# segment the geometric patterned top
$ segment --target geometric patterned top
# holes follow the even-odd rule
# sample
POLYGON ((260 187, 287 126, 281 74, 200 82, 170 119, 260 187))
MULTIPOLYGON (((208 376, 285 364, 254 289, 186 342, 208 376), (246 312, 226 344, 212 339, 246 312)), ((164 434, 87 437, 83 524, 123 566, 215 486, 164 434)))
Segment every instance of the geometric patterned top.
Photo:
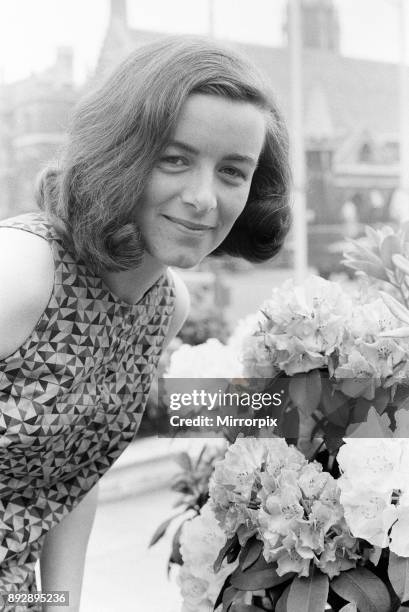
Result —
POLYGON ((121 454, 136 435, 174 309, 175 295, 173 282, 167 274, 162 275, 137 304, 129 304, 114 296, 104 282, 84 265, 74 260, 43 213, 30 213, 0 222, 0 227, 13 227, 36 234, 49 241, 54 256, 55 272, 53 292, 46 308, 30 336, 16 352, 0 361, 0 592, 36 591, 34 568, 46 533, 74 508, 121 454))

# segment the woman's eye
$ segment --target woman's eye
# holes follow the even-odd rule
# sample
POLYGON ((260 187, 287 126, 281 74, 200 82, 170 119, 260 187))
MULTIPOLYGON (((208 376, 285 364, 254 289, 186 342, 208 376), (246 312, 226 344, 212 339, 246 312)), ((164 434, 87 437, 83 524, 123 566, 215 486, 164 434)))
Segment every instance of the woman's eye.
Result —
POLYGON ((233 167, 226 167, 222 169, 223 173, 227 174, 229 177, 234 178, 239 178, 245 180, 246 176, 243 171, 237 168, 233 167))
POLYGON ((188 161, 184 158, 179 156, 165 156, 161 158, 161 162, 167 164, 168 164, 174 167, 182 167, 186 165, 188 161))

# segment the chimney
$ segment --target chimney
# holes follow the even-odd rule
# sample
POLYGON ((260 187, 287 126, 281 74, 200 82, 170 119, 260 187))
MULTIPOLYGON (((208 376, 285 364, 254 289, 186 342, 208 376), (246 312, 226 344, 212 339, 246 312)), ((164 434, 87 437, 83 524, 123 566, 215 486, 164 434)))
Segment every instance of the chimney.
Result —
MULTIPOLYGON (((338 11, 333 0, 301 0, 301 22, 303 46, 305 48, 326 50, 335 53, 339 53, 340 49, 340 28, 338 11)), ((288 26, 284 26, 284 32, 288 33, 288 26)), ((287 8, 287 24, 288 22, 288 6, 287 8)))
POLYGON ((127 7, 126 0, 110 0, 110 8, 111 6, 110 15, 110 23, 119 22, 123 25, 127 27, 127 7))
POLYGON ((56 60, 53 69, 55 83, 61 86, 73 84, 73 66, 74 60, 73 55, 73 51, 72 47, 66 46, 58 46, 56 53, 56 60))

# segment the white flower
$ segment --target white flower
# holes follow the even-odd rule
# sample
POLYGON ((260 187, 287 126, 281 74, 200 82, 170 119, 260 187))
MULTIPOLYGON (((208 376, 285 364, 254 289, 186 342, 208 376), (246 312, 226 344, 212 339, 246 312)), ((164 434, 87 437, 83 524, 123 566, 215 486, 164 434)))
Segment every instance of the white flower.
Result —
POLYGON ((200 604, 201 600, 207 599, 208 582, 202 578, 198 578, 190 574, 187 570, 182 568, 180 576, 181 591, 183 598, 189 602, 189 604, 193 604, 197 605, 200 604))
POLYGON ((349 330, 353 337, 358 338, 366 339, 370 341, 378 337, 380 332, 389 330, 397 326, 397 321, 380 297, 369 302, 356 305, 352 313, 349 324, 349 330))
POLYGON ((377 546, 384 547, 389 544, 388 532, 397 517, 397 512, 396 507, 391 504, 391 491, 383 491, 367 488, 356 488, 356 483, 351 481, 345 477, 341 477, 338 481, 341 491, 340 500, 345 512, 345 518, 352 534, 356 537, 365 539, 372 544, 377 546))
POLYGON ((309 464, 303 471, 299 479, 299 484, 303 493, 307 497, 318 497, 323 490, 329 479, 330 475, 326 472, 320 472, 315 465, 309 464))
MULTIPOLYGON (((406 432, 407 424, 406 411, 401 409, 397 413, 397 428, 392 437, 384 438, 349 438, 339 450, 338 461, 342 474, 338 481, 341 492, 341 502, 344 508, 346 520, 353 536, 364 538, 372 544, 381 547, 389 546, 391 551, 402 556, 409 556, 409 543, 406 536, 409 528, 409 439, 397 437, 406 432)), ((386 415, 379 416, 372 407, 367 422, 360 426, 358 433, 364 433, 366 429, 383 433, 385 429, 387 434, 392 435, 391 429, 387 430, 386 415)))
POLYGON ((258 323, 259 331, 251 330, 247 338, 242 341, 242 357, 247 375, 271 376, 280 369, 290 375, 300 372, 305 372, 328 365, 328 358, 343 340, 345 333, 345 324, 352 310, 352 302, 339 285, 311 275, 303 285, 295 286, 292 280, 288 281, 280 288, 273 290, 272 297, 263 304, 259 312, 264 316, 258 323))
POLYGON ((261 312, 253 313, 244 318, 239 320, 232 334, 228 340, 227 345, 240 354, 242 347, 244 341, 260 329, 260 325, 264 318, 261 312))
POLYGON ((402 447, 396 440, 380 438, 348 438, 338 452, 337 460, 341 470, 352 483, 356 489, 367 490, 377 490, 381 492, 389 492, 400 487, 401 483, 400 469, 402 452, 402 447))
POLYGON ((399 408, 394 414, 395 419, 396 423, 396 428, 393 434, 395 438, 402 438, 404 439, 409 438, 409 411, 403 408, 399 408))
POLYGON ((220 392, 226 391, 231 379, 241 378, 243 368, 238 358, 238 353, 231 347, 225 345, 216 339, 209 339, 205 343, 195 346, 184 344, 178 349, 172 353, 168 369, 164 376, 164 400, 171 410, 177 409, 179 416, 188 417, 203 410, 206 412, 209 408, 209 401, 201 398, 218 397, 220 392), (183 395, 190 396, 191 400, 184 404, 180 402, 183 395), (199 399, 194 399, 193 393, 199 389, 201 394, 199 399))
POLYGON ((340 493, 337 483, 330 474, 322 471, 322 466, 316 462, 309 463, 299 450, 287 444, 284 439, 278 438, 267 439, 239 438, 228 450, 224 459, 217 463, 210 485, 210 498, 218 523, 229 538, 235 533, 255 534, 263 543, 263 556, 267 562, 277 562, 279 575, 292 570, 300 576, 307 576, 312 562, 318 565, 319 555, 330 548, 331 552, 321 563, 320 567, 329 575, 333 576, 355 565, 357 542, 351 535, 345 520, 339 498, 340 493))
POLYGON ((262 528, 262 532, 266 531, 285 536, 298 525, 298 520, 302 518, 304 513, 304 509, 300 502, 301 495, 292 487, 287 487, 283 490, 281 489, 279 493, 274 493, 268 496, 265 502, 266 512, 260 510, 259 517, 260 525, 262 528))
POLYGON ((207 566, 211 566, 217 557, 218 553, 226 541, 225 535, 218 525, 213 512, 209 504, 207 504, 202 508, 200 516, 186 522, 184 525, 180 540, 181 542, 181 553, 185 563, 191 567, 196 565, 200 568, 207 566))
POLYGON ((232 378, 240 378, 242 371, 242 366, 238 358, 238 354, 232 347, 222 344, 219 340, 212 338, 202 344, 194 346, 184 344, 172 354, 169 367, 165 376, 169 378, 177 378, 181 379, 190 378, 205 378, 209 379, 232 378))
MULTIPOLYGON (((345 379, 364 378, 368 379, 368 384, 372 389, 371 393, 361 393, 372 400, 375 388, 381 385, 382 381, 395 375, 395 369, 406 361, 409 349, 409 344, 407 340, 380 337, 382 333, 397 327, 398 321, 391 313, 381 298, 379 298, 368 303, 356 304, 347 325, 347 336, 344 343, 340 346, 338 358, 338 366, 335 372, 336 379, 345 379)), ((347 386, 343 385, 343 391, 348 393, 347 386)))
MULTIPOLYGON (((214 505, 214 511, 221 526, 229 536, 235 532, 237 528, 251 516, 251 512, 248 508, 248 504, 251 498, 251 493, 261 466, 267 457, 268 447, 272 440, 265 438, 261 439, 247 438, 238 438, 234 444, 229 447, 224 458, 216 463, 209 487, 210 497, 214 505)), ((282 440, 276 439, 278 443, 286 443, 282 440)))
POLYGON ((409 540, 408 536, 409 530, 409 504, 404 504, 400 499, 397 507, 396 514, 397 521, 392 528, 391 534, 390 549, 391 551, 400 556, 408 558, 409 556, 409 540))
POLYGON ((227 541, 225 533, 220 528, 213 512, 211 504, 207 503, 201 510, 201 514, 186 522, 183 527, 180 539, 181 545, 181 553, 184 564, 181 569, 178 578, 183 598, 183 605, 182 612, 212 612, 218 595, 226 579, 236 568, 238 561, 228 564, 225 559, 219 572, 215 573, 213 567, 221 549, 227 541))
MULTIPOLYGON (((304 455, 296 448, 292 446, 288 446, 284 439, 278 438, 271 439, 268 448, 268 453, 266 458, 265 471, 265 478, 272 476, 277 481, 285 470, 293 470, 298 473, 305 465, 306 467, 308 463, 304 455)), ((262 473, 262 482, 264 477, 262 473)), ((288 471, 286 475, 288 478, 288 471)))
POLYGON ((265 337, 263 334, 254 334, 243 338, 241 342, 241 348, 240 359, 243 365, 243 376, 247 378, 273 378, 279 370, 278 366, 274 365, 271 350, 266 344, 265 337))

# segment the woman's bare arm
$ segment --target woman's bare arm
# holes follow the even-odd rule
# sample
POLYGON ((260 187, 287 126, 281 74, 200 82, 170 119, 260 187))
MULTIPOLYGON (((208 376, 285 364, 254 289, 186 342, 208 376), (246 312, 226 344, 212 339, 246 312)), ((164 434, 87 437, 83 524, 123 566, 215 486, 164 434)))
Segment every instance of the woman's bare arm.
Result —
POLYGON ((49 244, 42 238, 24 231, 10 228, 0 228, 0 359, 3 359, 17 350, 30 335, 46 307, 52 291, 54 279, 54 265, 52 253, 49 244))
MULTIPOLYGON (((40 559, 41 583, 41 592, 58 591, 69 591, 69 606, 65 608, 66 612, 78 612, 80 608, 80 600, 86 553, 88 541, 94 519, 97 504, 98 492, 98 485, 95 485, 79 504, 55 527, 47 534, 40 559)), ((46 606, 46 612, 61 612, 61 606, 46 606)))
MULTIPOLYGON (((47 241, 40 237, 21 230, 9 228, 0 228, 0 361, 15 352, 31 334, 47 305, 53 289, 54 277, 54 264, 52 252, 47 241)), ((77 508, 46 536, 44 548, 41 559, 42 590, 71 590, 71 606, 65 610, 78 612, 86 548, 95 512, 97 493, 96 486, 77 507, 77 508)), ((48 606, 47 612, 53 612, 48 606)))

